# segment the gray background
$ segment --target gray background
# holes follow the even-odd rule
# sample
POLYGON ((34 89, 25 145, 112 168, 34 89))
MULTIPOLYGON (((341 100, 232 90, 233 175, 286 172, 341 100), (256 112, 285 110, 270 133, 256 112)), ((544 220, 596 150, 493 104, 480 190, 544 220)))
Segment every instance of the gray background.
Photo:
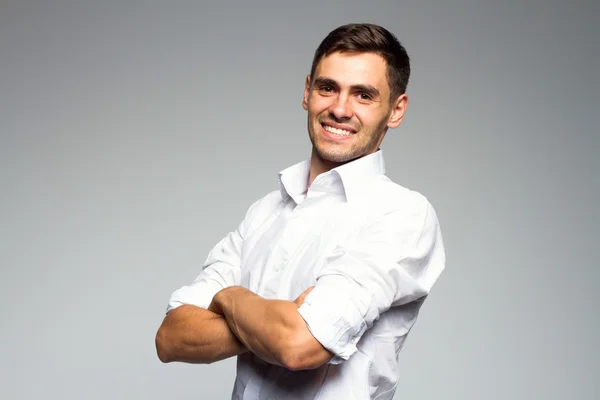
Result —
POLYGON ((237 225, 252 202, 276 187, 276 172, 309 156, 305 111, 300 107, 303 85, 315 47, 330 30, 347 22, 374 22, 389 28, 405 44, 412 58, 413 73, 408 91, 410 102, 404 125, 388 134, 383 144, 390 178, 427 196, 438 212, 447 248, 447 265, 401 355, 400 399, 591 399, 600 393, 598 266, 600 181, 598 114, 600 9, 597 1, 511 1, 301 2, 285 5, 238 1, 209 4, 179 1, 69 2, 1 1, 0 6, 0 397, 4 399, 223 399, 229 397, 234 376, 234 359, 210 365, 161 364, 155 355, 154 338, 171 292, 194 278, 212 245, 237 225))

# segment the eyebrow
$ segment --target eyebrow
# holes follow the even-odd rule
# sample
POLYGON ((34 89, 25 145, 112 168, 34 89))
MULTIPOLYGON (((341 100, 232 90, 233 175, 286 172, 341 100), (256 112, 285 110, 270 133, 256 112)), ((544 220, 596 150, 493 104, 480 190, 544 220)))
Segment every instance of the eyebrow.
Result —
MULTIPOLYGON (((372 97, 375 98, 380 96, 380 92, 374 86, 368 85, 359 84, 351 86, 351 91, 356 91, 363 92, 368 94, 372 97)), ((315 86, 331 86, 339 88, 339 84, 334 80, 330 78, 324 77, 317 77, 312 84, 315 86)))

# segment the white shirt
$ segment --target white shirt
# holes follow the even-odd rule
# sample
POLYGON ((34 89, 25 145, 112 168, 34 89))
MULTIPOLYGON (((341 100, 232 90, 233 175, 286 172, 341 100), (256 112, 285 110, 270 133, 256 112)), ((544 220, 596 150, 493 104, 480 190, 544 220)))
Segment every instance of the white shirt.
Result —
POLYGON ((394 183, 386 176, 382 151, 374 153, 323 173, 308 187, 309 161, 302 162, 279 172, 279 190, 272 192, 252 205, 242 223, 211 250, 200 274, 193 283, 173 292, 167 311, 186 303, 207 308, 217 291, 231 285, 241 285, 267 299, 293 300, 310 286, 316 286, 298 310, 314 337, 335 356, 330 361, 317 369, 294 372, 265 362, 250 352, 238 356, 236 379, 232 399, 392 399, 398 379, 398 354, 417 317, 420 307, 445 265, 445 256, 441 233, 435 211, 424 196, 394 183))

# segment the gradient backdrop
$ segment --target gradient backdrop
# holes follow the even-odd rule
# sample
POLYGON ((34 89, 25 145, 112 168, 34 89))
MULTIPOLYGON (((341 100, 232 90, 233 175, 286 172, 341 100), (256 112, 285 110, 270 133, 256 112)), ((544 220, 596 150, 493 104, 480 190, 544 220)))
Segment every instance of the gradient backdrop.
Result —
POLYGON ((300 97, 315 47, 331 29, 351 21, 383 24, 400 38, 412 58, 413 75, 408 90, 410 102, 405 122, 383 140, 390 178, 427 196, 438 212, 447 248, 447 268, 432 293, 402 352, 398 399, 593 399, 600 393, 600 310, 598 249, 600 245, 600 134, 597 126, 599 78, 600 7, 598 1, 510 1, 296 2, 292 3, 157 1, 2 1, 0 12, 0 399, 227 399, 234 379, 234 359, 210 365, 161 364, 155 355, 154 338, 171 292, 194 279, 210 248, 238 224, 250 203, 277 187, 276 172, 307 157, 310 149, 300 97))

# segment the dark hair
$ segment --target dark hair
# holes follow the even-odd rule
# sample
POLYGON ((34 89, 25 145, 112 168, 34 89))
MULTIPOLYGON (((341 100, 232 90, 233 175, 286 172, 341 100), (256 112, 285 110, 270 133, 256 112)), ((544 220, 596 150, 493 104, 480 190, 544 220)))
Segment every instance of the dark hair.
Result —
POLYGON ((376 53, 386 61, 387 67, 387 78, 390 89, 390 102, 394 101, 397 97, 406 92, 410 73, 410 59, 405 49, 395 36, 383 27, 372 24, 346 24, 330 32, 315 51, 310 74, 312 79, 316 67, 322 58, 336 52, 376 53))

